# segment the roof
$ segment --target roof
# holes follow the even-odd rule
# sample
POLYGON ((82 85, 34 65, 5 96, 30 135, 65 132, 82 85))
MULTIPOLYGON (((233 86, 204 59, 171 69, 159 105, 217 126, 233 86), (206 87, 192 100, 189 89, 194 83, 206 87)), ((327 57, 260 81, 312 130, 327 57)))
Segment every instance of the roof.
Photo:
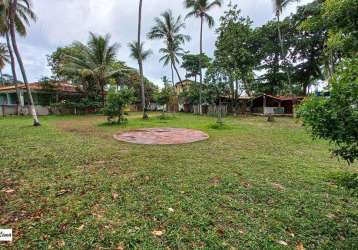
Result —
POLYGON ((253 99, 257 99, 260 98, 264 96, 271 97, 269 98, 275 99, 281 101, 290 101, 298 99, 304 99, 304 97, 298 96, 274 96, 266 94, 259 96, 253 99))
MULTIPOLYGON (((51 82, 47 84, 45 83, 38 82, 34 83, 30 83, 29 86, 32 91, 39 91, 48 89, 48 86, 52 87, 56 90, 60 92, 73 93, 81 93, 80 89, 77 87, 67 82, 51 82)), ((11 86, 0 87, 0 92, 7 91, 16 90, 15 85, 11 85, 11 86)), ((21 89, 26 89, 26 85, 24 84, 18 84, 18 88, 21 89)))

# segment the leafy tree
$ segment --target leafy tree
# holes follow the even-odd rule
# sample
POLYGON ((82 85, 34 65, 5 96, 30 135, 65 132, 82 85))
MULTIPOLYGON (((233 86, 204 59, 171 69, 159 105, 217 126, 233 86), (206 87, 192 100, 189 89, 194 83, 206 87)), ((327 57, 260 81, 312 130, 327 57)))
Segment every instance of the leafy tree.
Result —
POLYGON ((124 118, 124 111, 123 111, 126 106, 134 102, 135 100, 134 90, 126 87, 123 87, 118 91, 111 89, 108 93, 107 101, 104 108, 103 107, 103 112, 107 117, 108 122, 113 123, 113 119, 117 118, 117 119, 116 123, 120 124, 126 121, 124 118))
MULTIPOLYGON (((258 46, 258 57, 261 61, 259 65, 255 68, 261 72, 258 78, 253 87, 256 94, 263 93, 274 95, 284 95, 290 92, 290 88, 287 84, 287 76, 285 72, 286 70, 284 66, 280 62, 281 55, 279 39, 277 35, 277 22, 270 21, 262 26, 255 30, 254 39, 258 46)), ((281 29, 288 35, 289 22, 280 22, 281 29)), ((287 57, 289 44, 286 42, 284 45, 284 51, 285 57, 287 57)), ((286 38, 288 37, 286 34, 286 38)))
MULTIPOLYGON (((140 75, 138 71, 132 68, 127 69, 129 70, 122 71, 117 81, 120 84, 114 83, 120 86, 126 86, 129 88, 133 88, 135 92, 135 95, 138 100, 137 101, 141 102, 141 79, 140 75)), ((150 102, 155 101, 155 97, 157 90, 158 92, 158 87, 155 85, 145 77, 144 78, 145 93, 146 107, 150 102)))
MULTIPOLYGON (((203 54, 203 29, 204 21, 206 21, 209 27, 209 28, 213 27, 215 22, 214 21, 213 17, 208 14, 208 12, 214 8, 215 6, 221 7, 222 3, 222 0, 185 0, 184 3, 186 8, 192 10, 186 15, 186 19, 187 18, 191 17, 200 18, 200 54, 203 54)), ((200 66, 200 79, 199 92, 200 96, 199 107, 200 114, 202 114, 201 103, 202 105, 201 96, 201 87, 203 83, 202 70, 200 66)))
POLYGON ((185 28, 185 24, 180 17, 182 16, 174 17, 171 10, 167 10, 161 14, 161 18, 155 18, 155 25, 148 34, 148 39, 163 39, 166 45, 166 47, 160 50, 165 56, 160 60, 164 62, 164 65, 168 65, 170 61, 172 72, 172 80, 174 85, 173 69, 174 69, 180 82, 181 82, 181 78, 176 66, 179 61, 178 56, 181 56, 183 52, 181 45, 190 40, 190 36, 182 34, 181 30, 185 28))
POLYGON ((318 15, 309 16, 305 21, 301 23, 299 27, 302 31, 309 32, 316 32, 320 30, 324 27, 327 33, 324 42, 324 52, 321 57, 325 67, 326 75, 330 78, 332 77, 336 69, 336 65, 339 64, 342 58, 350 58, 355 57, 358 49, 358 35, 357 24, 358 16, 357 12, 358 6, 358 1, 354 0, 325 0, 327 1, 316 0, 315 3, 320 6, 320 14, 318 15))
MULTIPOLYGON (((170 101, 173 96, 174 96, 175 92, 174 88, 169 83, 165 83, 164 86, 157 95, 156 100, 157 103, 163 106, 169 104, 170 101)), ((163 107, 162 114, 163 119, 165 116, 165 110, 163 107)))
POLYGON ((65 65, 70 61, 67 55, 76 56, 82 53, 81 48, 77 43, 75 43, 71 44, 71 45, 63 47, 58 47, 54 52, 47 56, 48 65, 51 69, 54 78, 58 80, 64 80, 73 81, 75 82, 80 81, 80 77, 77 71, 66 71, 65 69, 65 65))
POLYGON ((358 58, 344 60, 331 80, 331 95, 329 98, 321 97, 310 97, 299 107, 298 116, 302 118, 305 125, 311 128, 312 135, 316 138, 321 138, 329 140, 334 146, 333 153, 352 163, 358 158, 358 71, 358 58))
POLYGON ((211 60, 207 55, 203 54, 184 54, 182 58, 183 61, 181 67, 185 69, 187 73, 186 76, 187 78, 194 77, 195 79, 195 83, 197 83, 197 77, 200 73, 200 67, 203 68, 207 68, 209 65, 211 60))
POLYGON ((214 66, 211 70, 219 70, 219 72, 227 75, 228 82, 232 93, 233 102, 236 109, 238 108, 238 100, 241 90, 245 89, 247 94, 251 94, 250 89, 254 68, 259 62, 259 58, 257 55, 257 47, 254 41, 253 43, 254 34, 252 26, 252 22, 249 18, 245 18, 240 16, 241 11, 237 7, 237 5, 229 5, 229 10, 225 12, 224 16, 220 18, 220 27, 217 29, 218 37, 216 44, 214 66))
POLYGON ((90 38, 86 45, 80 42, 76 42, 72 45, 76 48, 76 53, 72 54, 67 54, 63 70, 70 75, 74 74, 81 77, 83 80, 82 82, 88 84, 88 89, 91 89, 90 85, 101 91, 103 106, 105 102, 105 86, 109 84, 109 80, 121 71, 117 69, 113 69, 113 65, 116 61, 116 55, 119 47, 118 43, 110 44, 110 35, 102 36, 98 36, 90 32, 90 38))
POLYGON ((324 53, 325 42, 327 34, 327 30, 324 25, 320 26, 313 30, 309 31, 305 31, 299 28, 308 18, 316 18, 320 15, 322 4, 317 1, 313 2, 298 8, 297 13, 286 19, 289 23, 288 36, 291 49, 290 57, 293 65, 292 69, 292 80, 295 84, 294 86, 300 85, 300 94, 306 95, 309 86, 318 79, 323 79, 322 66, 322 56, 324 53))
MULTIPOLYGON (((274 9, 276 15, 277 21, 277 27, 278 35, 281 51, 281 58, 284 62, 286 60, 284 49, 282 33, 280 23, 280 16, 282 13, 284 8, 286 8, 291 2, 296 1, 298 2, 300 0, 272 0, 274 9)), ((293 94, 293 90, 290 73, 288 68, 287 67, 286 72, 288 81, 291 95, 293 94)))
POLYGON ((358 1, 356 0, 327 0, 323 2, 322 16, 323 20, 327 23, 329 31, 328 37, 327 46, 328 51, 333 50, 338 51, 342 53, 344 57, 353 57, 357 55, 358 47, 358 1))
MULTIPOLYGON (((30 0, 3 0, 0 5, 1 18, 0 21, 0 27, 1 33, 6 34, 7 38, 7 43, 10 44, 9 38, 8 37, 10 33, 12 48, 13 49, 22 74, 23 80, 26 87, 29 99, 30 105, 30 109, 34 122, 33 121, 34 126, 39 126, 41 125, 39 121, 30 88, 28 82, 27 76, 23 61, 17 44, 16 33, 18 33, 23 36, 27 35, 26 25, 30 25, 30 20, 36 21, 36 16, 32 9, 32 5, 30 0)), ((15 83, 17 83, 15 67, 15 60, 12 60, 12 64, 13 76, 15 83)))

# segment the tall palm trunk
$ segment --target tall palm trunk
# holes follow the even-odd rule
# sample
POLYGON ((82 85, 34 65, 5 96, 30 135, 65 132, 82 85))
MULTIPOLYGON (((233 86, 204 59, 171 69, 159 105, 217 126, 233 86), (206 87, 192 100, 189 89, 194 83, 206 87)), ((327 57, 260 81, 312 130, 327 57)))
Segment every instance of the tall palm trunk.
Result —
POLYGON ((10 63, 12 72, 13 80, 13 84, 14 84, 17 96, 17 100, 16 103, 18 107, 17 108, 17 115, 21 114, 20 113, 19 106, 19 102, 22 109, 22 103, 20 100, 20 93, 17 82, 18 82, 17 77, 15 65, 15 60, 11 46, 11 43, 10 38, 8 32, 5 33, 6 39, 6 41, 9 53, 10 59, 10 63))
POLYGON ((200 75, 199 92, 199 114, 202 115, 202 72, 201 61, 201 57, 203 49, 203 21, 204 23, 203 15, 201 15, 200 20, 201 24, 200 25, 200 52, 199 61, 200 75))
MULTIPOLYGON (((179 73, 174 61, 172 63, 174 70, 175 70, 178 77, 180 84, 182 81, 182 80, 179 73)), ((174 103, 176 103, 178 104, 177 107, 179 111, 179 99, 177 99, 177 96, 175 90, 173 93, 174 103)), ((176 112, 176 107, 174 107, 174 111, 173 109, 174 115, 176 112)), ((175 83, 174 86, 175 88, 175 83)))
POLYGON ((171 70, 172 82, 173 88, 175 85, 174 78, 174 74, 173 63, 171 63, 171 70))
MULTIPOLYGON (((280 25, 280 13, 278 12, 276 13, 277 19, 277 25, 279 41, 281 50, 281 56, 284 63, 286 60, 285 56, 284 55, 284 49, 282 35, 280 25)), ((293 94, 293 90, 291 78, 288 67, 287 65, 286 72, 289 85, 290 93, 291 97, 293 94)))
POLYGON ((2 69, 0 69, 0 74, 1 82, 1 86, 5 86, 4 80, 3 77, 2 69))
POLYGON ((172 63, 172 64, 176 73, 180 83, 181 81, 182 83, 182 80, 179 73, 177 68, 175 64, 175 62, 172 63))
POLYGON ((34 122, 34 126, 39 126, 41 125, 38 119, 37 115, 36 110, 31 92, 25 70, 23 62, 18 48, 16 40, 15 27, 15 17, 17 5, 17 0, 14 0, 11 7, 10 22, 10 32, 13 48, 19 65, 27 91, 29 99, 30 105, 31 114, 32 114, 34 122))
MULTIPOLYGON (((146 111, 145 91, 144 81, 143 64, 142 55, 141 53, 138 53, 138 61, 140 74, 141 82, 141 95, 142 103, 143 115, 143 119, 147 119, 148 117, 148 115, 146 111)), ((142 7, 143 1, 141 0, 139 0, 139 6, 138 25, 138 48, 142 47, 141 46, 141 30, 142 12, 142 7)))

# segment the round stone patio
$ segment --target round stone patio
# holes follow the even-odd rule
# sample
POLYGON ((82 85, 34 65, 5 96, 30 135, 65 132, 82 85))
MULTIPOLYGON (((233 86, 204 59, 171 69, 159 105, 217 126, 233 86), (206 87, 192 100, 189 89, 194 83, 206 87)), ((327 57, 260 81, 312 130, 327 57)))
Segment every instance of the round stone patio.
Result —
POLYGON ((208 135, 200 131, 191 129, 175 128, 147 128, 141 129, 133 130, 126 132, 115 134, 114 137, 117 140, 132 143, 138 144, 155 145, 169 145, 182 144, 193 143, 193 142, 206 140, 210 137, 208 135))

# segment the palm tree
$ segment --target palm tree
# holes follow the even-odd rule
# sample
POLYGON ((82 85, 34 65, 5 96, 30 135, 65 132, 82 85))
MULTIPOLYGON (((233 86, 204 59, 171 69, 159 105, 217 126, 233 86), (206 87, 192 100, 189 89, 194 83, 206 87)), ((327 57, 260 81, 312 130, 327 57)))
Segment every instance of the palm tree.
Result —
MULTIPOLYGON (((213 17, 208 14, 208 12, 216 6, 221 7, 222 3, 222 0, 214 0, 210 2, 209 1, 211 0, 185 0, 184 3, 185 7, 192 10, 186 15, 186 19, 187 18, 191 17, 200 18, 200 55, 204 54, 203 53, 203 27, 204 21, 206 21, 208 25, 209 29, 213 27, 215 22, 214 21, 213 17)), ((201 115, 202 113, 202 96, 201 92, 202 82, 202 69, 200 66, 200 75, 199 96, 199 111, 201 115)))
POLYGON ((77 74, 82 76, 88 78, 95 83, 96 87, 101 90, 103 106, 105 101, 105 87, 109 79, 118 75, 121 71, 121 69, 115 69, 112 67, 116 60, 116 55, 120 45, 118 43, 110 44, 110 35, 108 34, 105 36, 98 36, 90 32, 90 38, 86 45, 80 42, 75 42, 74 45, 75 47, 79 48, 80 52, 72 55, 66 55, 66 62, 64 68, 65 71, 77 73, 77 74))
MULTIPOLYGON (((1 33, 4 34, 10 33, 12 48, 13 49, 20 68, 27 91, 29 99, 30 105, 30 110, 33 117, 34 122, 34 126, 40 126, 40 123, 38 119, 36 110, 31 92, 29 85, 24 65, 21 56, 17 43, 16 36, 16 32, 23 36, 27 35, 26 34, 26 25, 30 25, 30 20, 36 21, 36 16, 32 9, 31 0, 2 0, 1 5, 1 33)), ((12 64, 13 77, 16 85, 17 79, 15 69, 15 64, 13 59, 12 64)), ((7 39, 7 43, 10 44, 8 37, 7 39)), ((11 48, 9 46, 9 52, 11 52, 11 48)))
POLYGON ((160 49, 159 52, 164 55, 159 59, 163 64, 164 66, 171 65, 172 78, 172 82, 173 86, 175 85, 174 78, 174 70, 175 70, 179 80, 181 83, 181 79, 179 73, 177 69, 176 64, 179 64, 179 58, 181 58, 185 53, 185 51, 180 47, 180 43, 176 42, 175 42, 171 44, 167 44, 167 47, 163 48, 160 49))
MULTIPOLYGON (((140 75, 141 83, 141 97, 143 113, 143 119, 148 119, 148 115, 146 111, 145 91, 144 81, 143 68, 143 62, 142 53, 138 53, 138 62, 140 75)), ((142 44, 141 39, 141 34, 142 16, 142 12, 143 0, 139 0, 138 17, 138 21, 137 40, 137 48, 141 48, 142 44)))
POLYGON ((174 85, 173 69, 175 70, 179 80, 181 83, 181 78, 176 65, 179 61, 177 52, 182 52, 180 45, 190 40, 190 36, 186 35, 180 33, 181 30, 185 28, 185 24, 182 20, 181 15, 175 18, 171 10, 167 10, 161 14, 161 18, 154 18, 155 25, 147 35, 149 39, 164 39, 165 43, 167 46, 166 48, 159 50, 166 55, 160 61, 164 61, 164 65, 168 65, 170 61, 172 72, 172 80, 174 85))
POLYGON ((16 33, 17 31, 21 35, 26 35, 26 26, 24 25, 29 25, 29 19, 36 21, 36 16, 32 9, 31 0, 3 0, 9 3, 9 29, 12 47, 19 65, 20 69, 26 89, 28 94, 30 106, 30 110, 33 117, 34 122, 34 126, 40 126, 40 123, 38 119, 37 114, 27 76, 20 52, 17 44, 16 33))
POLYGON ((129 47, 131 52, 130 56, 134 59, 138 60, 140 54, 141 54, 142 60, 145 61, 149 56, 153 54, 152 50, 149 49, 147 50, 144 49, 144 43, 143 41, 138 49, 138 43, 135 41, 130 43, 129 42, 128 47, 129 47))
POLYGON ((142 81, 142 77, 141 80, 141 88, 143 113, 143 119, 147 119, 148 117, 148 115, 146 111, 146 106, 144 101, 144 105, 143 103, 143 99, 145 101, 145 94, 144 81, 143 62, 144 61, 152 54, 152 50, 145 50, 144 47, 144 42, 141 43, 139 47, 138 46, 139 44, 135 41, 133 42, 128 44, 129 47, 131 52, 130 56, 134 59, 138 60, 138 63, 141 59, 141 64, 139 64, 139 71, 141 78, 143 75, 143 84, 142 81))
POLYGON ((4 86, 3 77, 2 71, 6 64, 10 62, 9 53, 9 52, 6 45, 2 43, 0 45, 0 74, 2 86, 3 84, 4 86))
MULTIPOLYGON (((280 26, 280 16, 287 5, 294 1, 298 1, 297 2, 300 0, 272 0, 273 5, 277 20, 277 26, 279 42, 280 42, 281 54, 282 59, 285 61, 284 55, 284 51, 282 34, 280 26)), ((293 91, 290 73, 289 72, 287 69, 286 72, 289 84, 290 92, 291 95, 293 95, 293 91)))

